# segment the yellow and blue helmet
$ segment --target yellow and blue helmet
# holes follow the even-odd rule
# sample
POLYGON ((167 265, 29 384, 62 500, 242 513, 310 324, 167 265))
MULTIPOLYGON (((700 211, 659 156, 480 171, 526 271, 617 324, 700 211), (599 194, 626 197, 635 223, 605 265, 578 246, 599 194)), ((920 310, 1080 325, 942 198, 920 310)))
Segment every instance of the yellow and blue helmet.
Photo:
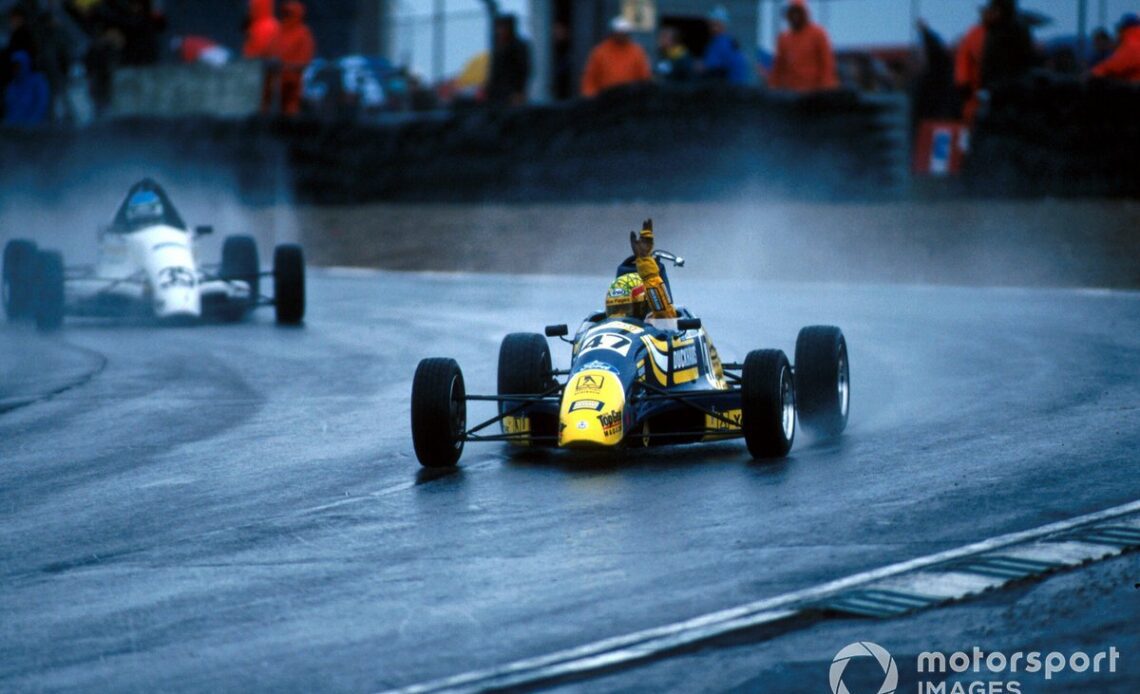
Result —
POLYGON ((638 273, 627 273, 616 278, 610 286, 606 294, 605 307, 607 316, 629 316, 642 318, 647 314, 646 293, 645 287, 638 273))

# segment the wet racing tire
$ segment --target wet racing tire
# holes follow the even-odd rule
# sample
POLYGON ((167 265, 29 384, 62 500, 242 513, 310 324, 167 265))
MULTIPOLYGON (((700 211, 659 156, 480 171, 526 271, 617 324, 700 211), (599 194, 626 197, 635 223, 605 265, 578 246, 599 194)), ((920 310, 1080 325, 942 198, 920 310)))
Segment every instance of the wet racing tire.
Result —
MULTIPOLYGON (((506 335, 501 344, 498 365, 498 395, 541 395, 553 385, 551 354, 547 340, 543 335, 531 333, 514 333, 506 335)), ((557 434, 557 418, 542 414, 534 414, 529 417, 529 435, 526 439, 512 442, 523 446, 533 444, 532 436, 542 436, 541 445, 552 445, 552 440, 557 434)), ((499 410, 501 415, 516 409, 526 401, 500 401, 499 410)), ((508 433, 505 422, 501 426, 503 433, 508 433)), ((514 449, 512 453, 522 453, 521 449, 514 449)))
POLYGON ((849 364, 845 339, 840 328, 833 326, 808 326, 801 330, 796 341, 795 364, 796 397, 800 422, 805 429, 818 436, 827 437, 837 436, 845 429, 848 418, 850 391, 849 364))
POLYGON ((36 255, 35 272, 35 305, 34 312, 36 325, 39 330, 47 332, 57 330, 62 326, 64 314, 65 280, 63 257, 60 253, 51 251, 41 251, 36 255))
POLYGON ((274 279, 274 304, 277 323, 288 325, 298 325, 303 319, 305 311, 305 274, 303 252, 301 246, 294 244, 284 244, 276 247, 274 253, 273 275, 274 279))
POLYGON ((260 261, 256 241, 251 235, 233 235, 225 238, 222 251, 222 260, 219 274, 222 280, 239 280, 247 283, 250 291, 249 302, 244 306, 237 306, 234 311, 228 312, 227 317, 233 319, 239 319, 250 309, 256 306, 260 295, 260 261))
POLYGON ((780 350, 756 350, 748 354, 743 366, 741 378, 742 428, 748 450, 753 457, 759 459, 786 457, 793 444, 795 433, 795 390, 792 370, 785 354, 780 350))
POLYGON ((529 395, 539 395, 549 388, 551 384, 552 362, 548 342, 543 335, 531 333, 514 333, 506 335, 501 344, 498 363, 498 395, 522 394, 529 395))
POLYGON ((466 425, 466 396, 463 376, 456 361, 448 358, 426 358, 419 363, 413 379, 411 406, 411 424, 414 449, 418 460, 425 468, 443 468, 455 466, 463 450, 466 425))
POLYGON ((27 240, 17 239, 8 242, 5 246, 3 258, 3 283, 2 287, 4 308, 8 321, 14 322, 34 317, 35 280, 37 248, 35 243, 27 240))

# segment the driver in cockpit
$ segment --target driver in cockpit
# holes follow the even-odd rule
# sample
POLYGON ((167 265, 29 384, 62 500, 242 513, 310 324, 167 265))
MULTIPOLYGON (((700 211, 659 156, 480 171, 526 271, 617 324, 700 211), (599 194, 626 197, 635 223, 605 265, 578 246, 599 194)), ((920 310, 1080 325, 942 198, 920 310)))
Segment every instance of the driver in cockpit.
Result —
POLYGON ((663 281, 657 261, 653 255, 654 239, 652 219, 646 219, 643 224, 641 233, 630 231, 630 245, 635 257, 637 272, 625 274, 615 279, 606 294, 606 313, 607 317, 628 316, 643 319, 647 317, 658 318, 676 318, 677 314, 667 287, 663 281))

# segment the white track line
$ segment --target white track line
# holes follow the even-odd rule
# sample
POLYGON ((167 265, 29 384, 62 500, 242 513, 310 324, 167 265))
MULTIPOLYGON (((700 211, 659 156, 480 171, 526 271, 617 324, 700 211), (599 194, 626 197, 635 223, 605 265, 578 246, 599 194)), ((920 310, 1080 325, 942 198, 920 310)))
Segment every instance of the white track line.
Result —
POLYGON ((598 641, 547 655, 521 660, 493 669, 474 671, 391 691, 407 694, 419 694, 429 692, 473 692, 510 687, 520 687, 570 675, 586 673, 648 658, 656 654, 731 633, 747 630, 793 616, 799 612, 798 605, 823 599, 845 590, 887 578, 1052 535, 1119 516, 1140 512, 1140 500, 1101 511, 1023 531, 1003 535, 953 549, 863 572, 809 588, 791 592, 667 625, 598 641))

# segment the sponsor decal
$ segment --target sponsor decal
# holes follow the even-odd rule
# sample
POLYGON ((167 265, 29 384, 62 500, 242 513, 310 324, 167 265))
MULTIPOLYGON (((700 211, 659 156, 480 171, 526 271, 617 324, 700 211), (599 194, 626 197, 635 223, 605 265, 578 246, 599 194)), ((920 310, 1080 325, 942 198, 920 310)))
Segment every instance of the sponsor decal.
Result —
POLYGON ((587 429, 588 425, 586 421, 582 420, 578 422, 577 427, 579 430, 583 430, 587 429))
POLYGON ((595 400, 577 400, 572 403, 568 412, 572 412, 580 410, 586 410, 601 411, 604 405, 601 401, 595 400))
POLYGON ((698 365, 697 350, 694 344, 674 351, 674 359, 673 363, 674 369, 680 369, 692 367, 698 365))
POLYGON ((593 335, 589 335, 585 338, 579 351, 580 355, 599 349, 613 351, 623 356, 627 355, 632 345, 632 340, 622 335, 610 332, 606 332, 593 335))
POLYGON ((739 409, 733 409, 718 413, 720 417, 715 417, 708 414, 705 415, 705 427, 708 431, 710 436, 716 433, 739 432, 742 425, 742 411, 739 409))
POLYGON ((601 361, 592 361, 583 365, 578 369, 579 371, 596 370, 604 370, 617 375, 619 372, 615 366, 601 361))
POLYGON ((598 415, 598 419, 601 424, 603 429, 603 433, 607 436, 620 432, 622 425, 622 413, 616 409, 610 412, 598 415))
POLYGON ((621 321, 610 321, 605 324, 606 328, 613 329, 618 329, 631 334, 638 334, 645 331, 642 327, 621 321))
POLYGON ((592 374, 585 374, 578 377, 575 387, 575 393, 586 392, 600 392, 605 380, 604 376, 592 374))

